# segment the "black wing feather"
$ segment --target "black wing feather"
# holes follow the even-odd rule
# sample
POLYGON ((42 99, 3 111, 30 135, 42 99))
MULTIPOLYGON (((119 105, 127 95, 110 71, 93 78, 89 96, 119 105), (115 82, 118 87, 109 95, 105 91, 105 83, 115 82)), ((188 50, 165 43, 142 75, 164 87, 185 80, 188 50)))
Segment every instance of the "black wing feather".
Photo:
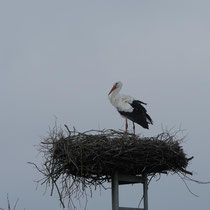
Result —
POLYGON ((141 104, 145 104, 145 105, 147 104, 138 100, 133 100, 133 102, 129 104, 133 107, 133 108, 139 111, 146 112, 144 113, 148 112, 146 110, 141 104))
POLYGON ((142 104, 146 105, 147 104, 143 102, 138 100, 134 100, 129 104, 133 107, 133 111, 132 112, 128 112, 120 111, 118 112, 123 116, 140 125, 144 128, 149 129, 148 124, 152 124, 153 123, 151 118, 147 113, 147 111, 142 104))

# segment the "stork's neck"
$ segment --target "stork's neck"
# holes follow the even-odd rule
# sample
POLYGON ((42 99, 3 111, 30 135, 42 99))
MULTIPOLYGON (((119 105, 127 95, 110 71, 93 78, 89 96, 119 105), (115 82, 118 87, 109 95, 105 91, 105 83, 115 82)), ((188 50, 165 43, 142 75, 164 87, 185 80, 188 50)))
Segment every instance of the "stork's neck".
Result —
POLYGON ((110 93, 109 99, 112 104, 113 104, 115 100, 119 95, 119 93, 121 89, 121 87, 116 88, 111 94, 110 93))

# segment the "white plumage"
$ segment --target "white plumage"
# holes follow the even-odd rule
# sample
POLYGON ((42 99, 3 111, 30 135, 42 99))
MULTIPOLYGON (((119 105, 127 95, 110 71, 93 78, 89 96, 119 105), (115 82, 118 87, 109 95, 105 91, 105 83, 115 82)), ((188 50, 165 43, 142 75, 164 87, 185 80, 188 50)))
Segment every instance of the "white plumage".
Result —
POLYGON ((134 122, 138 124, 147 129, 148 129, 148 124, 152 124, 153 123, 151 118, 147 113, 146 109, 142 106, 142 104, 146 105, 147 104, 141 101, 137 100, 136 100, 132 97, 131 96, 119 94, 120 91, 122 87, 122 83, 120 82, 115 82, 110 92, 109 93, 109 99, 111 103, 117 110, 121 115, 122 116, 126 118, 126 133, 127 131, 128 126, 127 121, 127 119, 131 120, 133 123, 133 131, 135 135, 135 127, 134 122))

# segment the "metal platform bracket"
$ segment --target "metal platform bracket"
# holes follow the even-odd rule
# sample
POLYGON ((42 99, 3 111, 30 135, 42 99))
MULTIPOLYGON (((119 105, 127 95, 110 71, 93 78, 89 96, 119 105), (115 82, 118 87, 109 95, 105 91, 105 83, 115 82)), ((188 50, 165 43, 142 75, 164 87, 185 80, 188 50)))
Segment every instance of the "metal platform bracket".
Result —
POLYGON ((148 210, 148 190, 147 177, 146 175, 142 176, 123 175, 117 173, 119 172, 115 171, 112 177, 112 210, 148 210), (143 184, 143 192, 144 208, 135 208, 123 207, 119 207, 119 185, 130 184, 137 184, 135 183, 139 183, 143 184))

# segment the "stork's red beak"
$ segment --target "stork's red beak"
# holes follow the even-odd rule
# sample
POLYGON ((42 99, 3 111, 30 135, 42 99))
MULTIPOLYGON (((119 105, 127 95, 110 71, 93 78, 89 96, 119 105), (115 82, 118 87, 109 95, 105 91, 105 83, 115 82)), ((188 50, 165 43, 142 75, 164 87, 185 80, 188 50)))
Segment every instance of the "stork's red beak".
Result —
POLYGON ((116 89, 116 85, 114 85, 110 91, 108 95, 110 95, 112 92, 113 91, 116 89))

